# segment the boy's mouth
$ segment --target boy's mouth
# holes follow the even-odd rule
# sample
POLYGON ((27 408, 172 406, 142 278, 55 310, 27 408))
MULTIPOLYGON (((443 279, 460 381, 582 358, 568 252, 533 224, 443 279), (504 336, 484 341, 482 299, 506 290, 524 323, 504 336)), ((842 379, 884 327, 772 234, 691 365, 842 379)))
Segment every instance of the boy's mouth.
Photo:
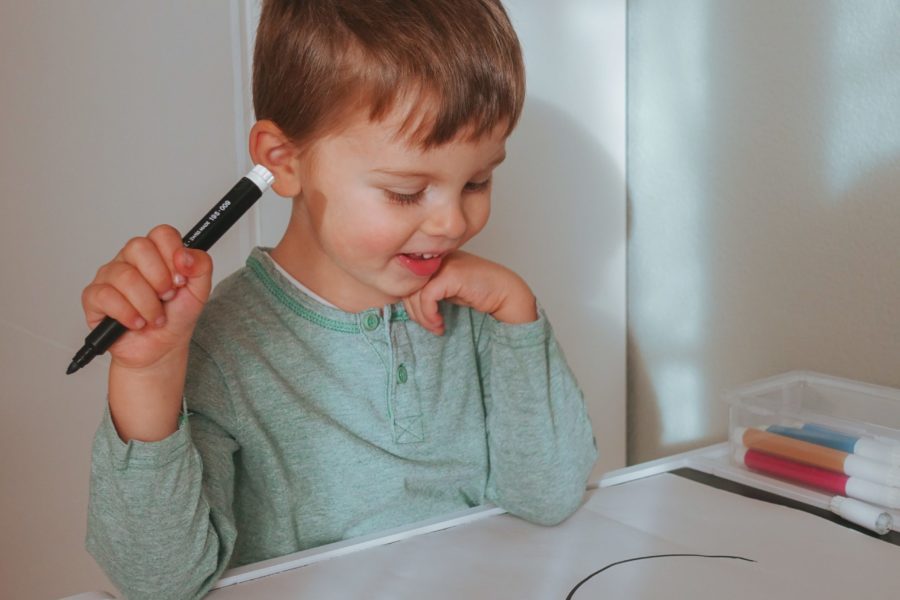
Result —
POLYGON ((441 266, 442 254, 432 253, 405 253, 397 255, 399 261, 409 270, 418 277, 430 277, 436 273, 441 266))

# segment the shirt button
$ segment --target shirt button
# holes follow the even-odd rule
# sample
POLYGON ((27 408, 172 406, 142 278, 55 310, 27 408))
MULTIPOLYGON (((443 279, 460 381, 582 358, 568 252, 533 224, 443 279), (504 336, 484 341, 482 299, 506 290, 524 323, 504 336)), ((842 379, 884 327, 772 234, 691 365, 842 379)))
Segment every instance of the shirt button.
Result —
POLYGON ((363 320, 363 326, 365 330, 369 331, 373 331, 378 328, 381 320, 377 314, 373 313, 368 313, 363 320))
POLYGON ((400 384, 405 384, 408 379, 408 373, 406 368, 404 364, 400 364, 398 368, 397 373, 397 377, 400 384))

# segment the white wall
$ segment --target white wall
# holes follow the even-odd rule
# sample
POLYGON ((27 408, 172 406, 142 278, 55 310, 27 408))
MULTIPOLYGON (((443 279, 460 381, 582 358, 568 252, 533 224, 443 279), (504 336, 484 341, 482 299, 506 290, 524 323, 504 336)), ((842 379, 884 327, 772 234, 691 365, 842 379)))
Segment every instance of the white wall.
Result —
MULTIPOLYGON (((87 332, 80 309, 80 290, 130 236, 141 234, 157 223, 168 222, 182 229, 190 226, 242 175, 247 165, 241 86, 239 14, 237 2, 150 2, 9 0, 0 8, 0 179, 2 186, 0 229, 0 382, 0 482, 0 598, 54 598, 91 589, 112 588, 83 548, 91 440, 105 401, 106 360, 100 357, 83 370, 66 378, 65 369, 87 332)), ((213 251, 219 277, 240 265, 250 243, 250 222, 225 236, 213 251)))
MULTIPOLYGON (((523 45, 527 72, 527 95, 522 119, 507 144, 507 161, 497 170, 491 220, 485 230, 467 248, 504 264, 520 273, 531 285, 550 318, 568 360, 584 392, 600 452, 594 476, 625 463, 625 0, 566 0, 550 3, 540 0, 506 0, 506 6, 523 45)), ((289 200, 277 200, 261 205, 262 242, 273 246, 282 235, 290 210, 289 200)))
POLYGON ((728 416, 720 394, 738 384, 793 369, 808 369, 900 388, 900 237, 900 4, 893 0, 632 0, 629 4, 629 348, 629 463, 725 439, 728 416))
MULTIPOLYGON (((91 439, 105 401, 106 358, 67 378, 63 373, 87 332, 80 309, 80 290, 127 239, 165 221, 183 230, 191 225, 247 170, 246 139, 249 119, 249 44, 258 9, 256 0, 221 2, 28 1, 3 3, 0 21, 0 180, 4 184, 0 228, 0 278, 4 281, 0 317, 0 457, 0 598, 53 598, 91 589, 113 589, 83 547, 91 439)), ((530 88, 522 123, 510 143, 508 164, 500 170, 494 221, 475 249, 515 267, 530 281, 547 309, 588 398, 602 454, 599 470, 624 464, 624 0, 567 0, 551 7, 536 0, 511 0, 508 5, 525 44, 530 88)), ((268 192, 258 207, 213 248, 217 280, 241 265, 251 245, 276 241, 284 228, 287 202, 268 192)))

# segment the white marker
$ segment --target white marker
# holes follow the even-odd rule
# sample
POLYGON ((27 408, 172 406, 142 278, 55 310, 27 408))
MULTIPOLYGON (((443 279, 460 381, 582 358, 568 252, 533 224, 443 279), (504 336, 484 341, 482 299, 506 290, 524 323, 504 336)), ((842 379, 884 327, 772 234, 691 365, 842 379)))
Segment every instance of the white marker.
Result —
POLYGON ((889 511, 893 519, 892 530, 900 532, 900 512, 896 511, 889 511))
POLYGON ((841 496, 834 496, 830 502, 830 508, 832 512, 845 519, 856 524, 876 532, 880 535, 886 535, 894 526, 894 520, 891 514, 883 509, 852 498, 841 496))

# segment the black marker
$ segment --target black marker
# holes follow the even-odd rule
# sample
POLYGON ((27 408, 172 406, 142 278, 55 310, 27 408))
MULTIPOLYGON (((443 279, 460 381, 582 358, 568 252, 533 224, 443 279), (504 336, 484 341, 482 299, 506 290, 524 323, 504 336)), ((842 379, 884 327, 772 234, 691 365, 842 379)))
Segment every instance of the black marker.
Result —
MULTIPOLYGON (((182 239, 185 247, 207 251, 261 196, 274 180, 274 176, 263 166, 257 165, 230 190, 182 239)), ((115 319, 107 316, 86 336, 84 345, 75 355, 67 370, 67 374, 73 373, 86 365, 96 356, 105 352, 128 329, 115 319)))

